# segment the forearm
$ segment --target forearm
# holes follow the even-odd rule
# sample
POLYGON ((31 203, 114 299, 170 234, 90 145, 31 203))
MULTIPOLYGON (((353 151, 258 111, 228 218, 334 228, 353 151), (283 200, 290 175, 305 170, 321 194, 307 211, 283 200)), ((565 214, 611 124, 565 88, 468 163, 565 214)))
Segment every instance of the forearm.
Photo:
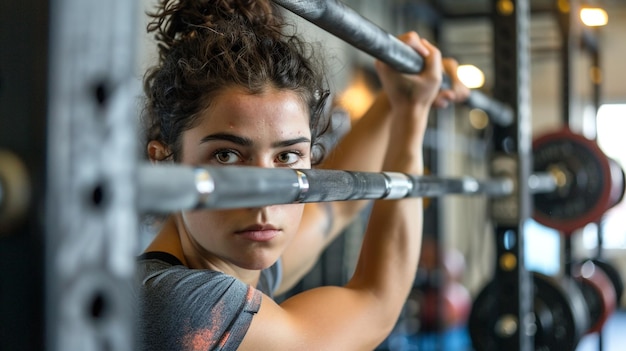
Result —
MULTIPOLYGON (((283 255, 285 274, 279 294, 289 289, 311 269, 323 251, 356 217, 369 201, 345 201, 341 202, 314 204, 306 204, 299 232, 283 255)), ((345 135, 319 168, 359 171, 377 172, 381 171, 389 139, 390 121, 390 107, 389 102, 385 94, 381 93, 364 116, 355 123, 349 133, 345 135)))
MULTIPOLYGON (((423 216, 421 199, 404 199, 395 201, 385 200, 376 202, 373 208, 356 270, 349 286, 370 289, 390 311, 399 312, 408 294, 417 270, 421 241, 423 216)), ((389 143, 384 165, 385 170, 414 174, 423 174, 422 140, 428 108, 422 108, 416 111, 400 111, 392 117, 407 119, 399 123, 394 123, 391 130, 394 136, 394 141, 389 143)))
POLYGON ((337 169, 357 171, 369 171, 373 172, 380 171, 381 169, 389 137, 389 132, 390 124, 389 120, 390 106, 387 97, 384 93, 380 93, 372 105, 368 110, 352 127, 350 131, 339 142, 320 166, 320 168, 329 169, 337 169))
MULTIPOLYGON (((389 101, 385 93, 381 92, 368 110, 353 126, 350 132, 340 141, 320 167, 326 169, 335 169, 366 172, 381 172, 390 136, 390 106, 389 101)), ((356 217, 367 205, 370 201, 347 201, 345 202, 335 202, 330 205, 331 211, 326 213, 332 218, 327 218, 330 224, 328 231, 324 233, 321 250, 331 243, 356 217)))

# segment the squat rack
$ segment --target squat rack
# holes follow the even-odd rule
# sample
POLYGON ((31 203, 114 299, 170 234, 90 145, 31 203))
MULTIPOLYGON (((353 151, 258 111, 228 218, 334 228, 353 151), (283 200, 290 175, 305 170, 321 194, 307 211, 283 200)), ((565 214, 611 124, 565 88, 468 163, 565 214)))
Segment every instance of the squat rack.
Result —
MULTIPOLYGON (((2 114, 1 148, 12 150, 25 164, 30 182, 27 211, 22 220, 11 223, 11 229, 0 237, 1 281, 12 285, 0 290, 0 347, 8 348, 76 350, 133 350, 134 298, 128 286, 132 283, 138 212, 134 202, 137 190, 134 184, 137 160, 133 140, 136 134, 135 107, 139 88, 134 82, 135 23, 138 16, 137 5, 133 1, 57 0, 43 6, 32 1, 3 2, 0 13, 3 46, 17 51, 3 50, 0 61, 2 114), (19 252, 29 260, 16 260, 7 253, 19 252), (34 85, 24 84, 25 77, 32 77, 34 85), (23 312, 23 318, 16 318, 16 307, 23 312), (34 100, 24 101, 30 95, 34 100)), ((494 22, 496 66, 496 99, 510 105, 514 111, 514 125, 498 127, 494 142, 493 173, 509 172, 517 179, 527 179, 530 174, 530 152, 528 64, 528 0, 514 0, 514 13, 500 13, 494 0, 494 22)), ((523 264, 523 225, 530 212, 530 195, 525 181, 519 181, 516 196, 493 202, 494 232, 499 243, 512 231, 518 235, 515 246, 504 251, 498 244, 498 255, 513 255, 519 264, 512 270, 497 269, 496 278, 519 287, 512 292, 502 290, 513 302, 497 306, 502 315, 517 318, 520 328, 500 341, 502 349, 529 350, 533 342, 522 331, 530 325, 531 285, 523 264)))

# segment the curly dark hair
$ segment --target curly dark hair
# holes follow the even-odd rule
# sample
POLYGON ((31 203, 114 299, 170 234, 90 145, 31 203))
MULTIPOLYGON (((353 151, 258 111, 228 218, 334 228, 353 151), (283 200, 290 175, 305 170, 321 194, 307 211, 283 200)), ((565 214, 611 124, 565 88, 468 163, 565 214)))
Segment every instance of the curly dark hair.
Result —
POLYGON ((193 127, 199 114, 210 106, 213 98, 225 88, 235 86, 244 88, 251 94, 258 94, 269 88, 295 91, 309 109, 312 140, 313 164, 320 162, 326 152, 318 140, 328 127, 328 117, 323 113, 328 94, 322 59, 317 56, 312 43, 307 43, 293 31, 289 32, 280 10, 268 0, 161 0, 154 13, 148 14, 152 19, 147 28, 149 33, 155 33, 159 51, 159 62, 148 70, 144 78, 145 105, 142 114, 146 142, 156 140, 169 147, 173 161, 180 161, 181 133, 193 127))

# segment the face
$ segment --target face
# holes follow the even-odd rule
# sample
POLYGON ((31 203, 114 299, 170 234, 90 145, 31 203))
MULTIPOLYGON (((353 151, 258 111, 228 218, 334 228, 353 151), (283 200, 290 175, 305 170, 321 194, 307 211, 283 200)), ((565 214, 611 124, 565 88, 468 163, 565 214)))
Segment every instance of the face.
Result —
MULTIPOLYGON (((230 88, 215 98, 212 106, 201 115, 196 126, 183 134, 181 164, 206 164, 212 166, 249 166, 271 168, 310 168, 311 135, 307 108, 294 92, 270 89, 261 94, 252 95, 239 88, 230 88)), ((191 255, 223 270, 240 268, 256 270, 266 268, 276 262, 297 231, 303 210, 303 204, 296 204, 229 210, 184 212, 181 217, 189 239, 185 254, 191 255)))

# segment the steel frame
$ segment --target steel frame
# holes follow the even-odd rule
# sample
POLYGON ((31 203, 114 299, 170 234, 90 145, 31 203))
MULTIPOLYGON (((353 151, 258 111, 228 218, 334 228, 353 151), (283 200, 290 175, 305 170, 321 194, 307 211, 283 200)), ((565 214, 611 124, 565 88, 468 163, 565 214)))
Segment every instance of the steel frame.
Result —
MULTIPOLYGON (((25 161, 33 177, 32 186, 39 197, 27 214, 32 220, 0 238, 2 250, 20 250, 30 259, 28 268, 2 258, 1 282, 11 284, 11 294, 36 300, 43 295, 44 287, 36 284, 45 275, 45 311, 37 302, 25 307, 23 319, 6 312, 11 300, 1 288, 0 347, 10 349, 40 349, 44 343, 50 350, 131 350, 135 347, 134 330, 135 308, 132 284, 138 231, 136 197, 137 155, 135 105, 138 88, 134 72, 136 3, 128 0, 58 0, 49 2, 50 14, 48 25, 48 7, 32 2, 2 2, 0 22, 17 31, 4 31, 0 41, 4 47, 19 48, 26 42, 30 48, 17 52, 17 61, 3 52, 0 63, 2 120, 1 147, 12 149, 25 161), (32 104, 12 99, 13 95, 34 97, 32 104), (18 75, 12 75, 14 62, 25 63, 17 68, 18 75), (23 84, 24 77, 32 77, 34 84, 23 84), (30 283, 23 283, 23 275, 30 275, 30 283), (40 128, 46 124, 49 130, 47 136, 40 128), (23 28, 13 18, 30 25, 23 28), (50 32, 50 46, 46 38, 46 27, 50 32), (46 336, 40 316, 45 316, 46 336), (42 240, 46 243, 45 257, 42 253, 42 240), (37 15, 23 16, 24 11, 37 15), (27 146, 37 154, 25 151, 27 146)), ((499 0, 493 0, 495 73, 494 98, 512 106, 515 112, 515 123, 511 127, 496 126, 493 144, 492 173, 512 172, 518 180, 516 197, 491 200, 498 261, 504 255, 513 255, 518 262, 513 270, 496 263, 495 278, 498 294, 494 325, 505 316, 517 319, 519 328, 508 336, 495 332, 498 350, 531 350, 534 341, 527 331, 532 328, 532 287, 530 275, 524 268, 523 241, 524 224, 530 216, 531 196, 525 180, 530 176, 531 158, 529 59, 529 0, 513 0, 514 13, 503 13, 498 9, 499 0), (503 245, 510 233, 517 237, 513 245, 503 245)))
POLYGON ((123 0, 59 0, 51 2, 49 99, 48 172, 46 211, 47 224, 46 243, 46 344, 50 350, 134 350, 135 306, 132 285, 134 276, 138 221, 136 206, 135 170, 137 165, 136 130, 136 100, 139 85, 135 78, 136 1, 123 0))
POLYGON ((490 323, 486 326, 493 339, 494 350, 528 351, 534 349, 533 328, 535 328, 533 309, 533 287, 530 273, 526 270, 524 262, 524 227, 530 216, 532 198, 526 181, 531 174, 532 164, 531 144, 532 140, 530 108, 530 45, 529 41, 530 11, 530 4, 528 0, 516 0, 508 1, 492 0, 492 7, 494 69, 494 98, 512 106, 515 112, 515 122, 509 127, 494 126, 492 165, 492 174, 510 173, 518 179, 516 195, 505 199, 491 199, 492 216, 496 245, 494 281, 496 307, 490 323), (505 258, 508 262, 515 261, 514 265, 503 264, 505 258), (501 7, 510 3, 513 8, 501 7))

